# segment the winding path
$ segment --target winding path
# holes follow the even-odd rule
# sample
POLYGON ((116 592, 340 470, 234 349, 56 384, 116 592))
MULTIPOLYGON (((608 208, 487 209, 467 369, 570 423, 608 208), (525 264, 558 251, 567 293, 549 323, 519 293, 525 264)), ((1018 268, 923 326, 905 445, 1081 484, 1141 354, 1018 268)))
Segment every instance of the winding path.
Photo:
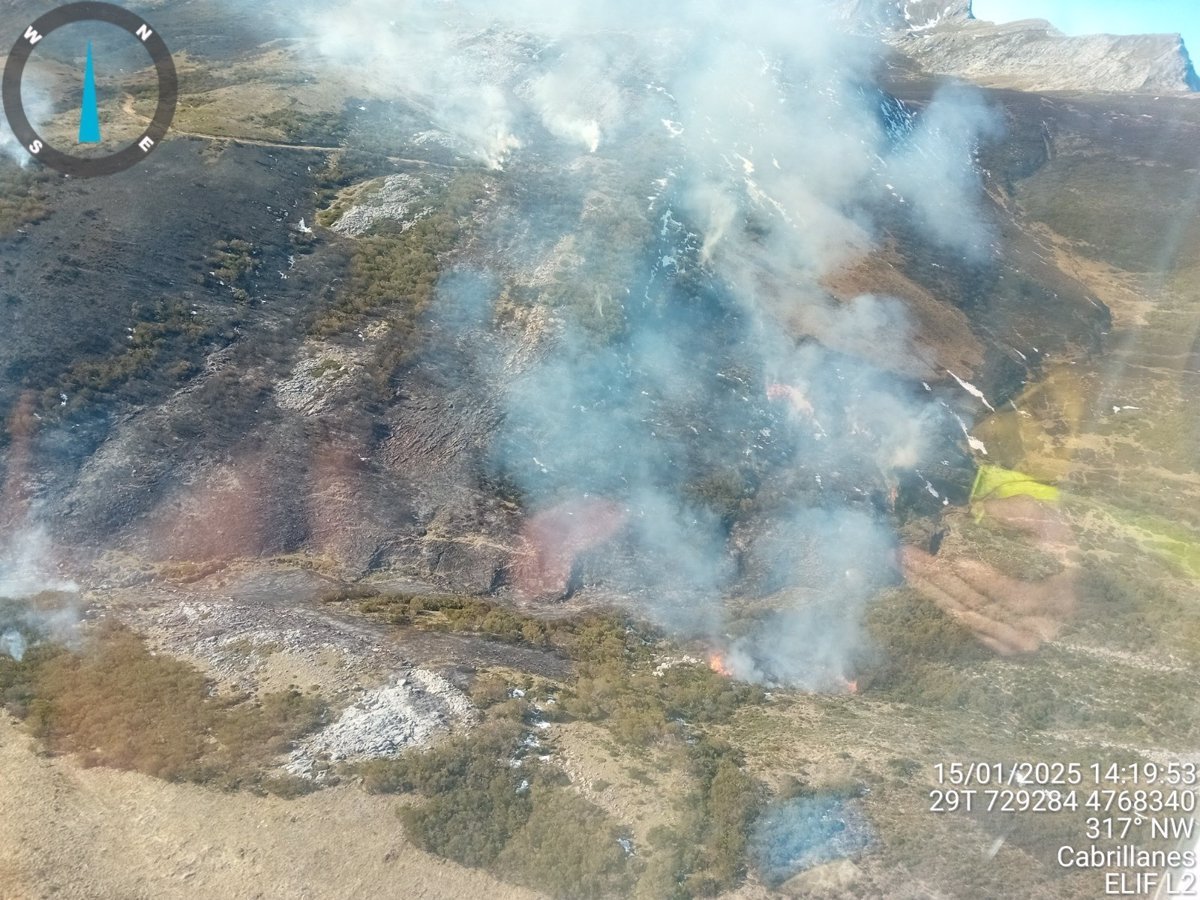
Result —
MULTIPOLYGON (((177 136, 194 138, 216 142, 222 142, 286 150, 328 153, 348 151, 354 148, 340 145, 322 145, 294 143, 256 138, 193 131, 172 127, 168 134, 177 136)), ((366 155, 384 156, 388 161, 399 164, 407 164, 451 170, 459 170, 466 167, 413 158, 387 156, 371 151, 355 150, 366 155)), ((137 112, 135 108, 133 95, 125 94, 120 105, 123 113, 139 121, 148 124, 152 119, 137 112)))

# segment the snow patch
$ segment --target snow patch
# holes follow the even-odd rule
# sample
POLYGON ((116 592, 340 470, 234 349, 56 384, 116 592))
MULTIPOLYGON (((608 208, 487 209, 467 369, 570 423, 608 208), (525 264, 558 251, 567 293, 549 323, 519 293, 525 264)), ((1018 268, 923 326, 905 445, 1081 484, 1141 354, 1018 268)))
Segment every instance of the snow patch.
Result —
POLYGON ((966 392, 980 400, 990 411, 995 412, 994 408, 989 402, 983 392, 978 388, 972 384, 963 380, 952 371, 946 370, 951 376, 966 392))

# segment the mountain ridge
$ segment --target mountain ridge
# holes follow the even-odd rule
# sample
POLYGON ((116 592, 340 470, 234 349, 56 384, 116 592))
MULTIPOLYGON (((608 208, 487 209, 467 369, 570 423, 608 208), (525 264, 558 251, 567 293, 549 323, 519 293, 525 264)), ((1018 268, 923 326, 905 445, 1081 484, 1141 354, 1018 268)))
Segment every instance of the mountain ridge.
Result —
POLYGON ((1116 34, 1066 35, 1044 19, 1028 19, 998 24, 976 18, 971 0, 850 0, 839 5, 842 17, 883 34, 883 40, 931 74, 956 76, 990 87, 1040 91, 1081 91, 1103 93, 1191 93, 1200 91, 1200 81, 1183 37, 1179 34, 1116 34))

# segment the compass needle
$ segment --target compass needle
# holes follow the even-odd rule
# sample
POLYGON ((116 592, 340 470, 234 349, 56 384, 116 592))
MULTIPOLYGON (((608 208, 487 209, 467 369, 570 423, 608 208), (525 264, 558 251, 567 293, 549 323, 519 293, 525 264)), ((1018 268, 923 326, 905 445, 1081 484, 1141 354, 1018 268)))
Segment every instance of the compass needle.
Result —
MULTIPOLYGON (((24 28, 18 28, 16 42, 4 61, 0 92, 4 115, 22 147, 43 165, 73 177, 94 177, 115 174, 141 162, 162 144, 171 126, 178 99, 178 81, 175 66, 168 47, 159 32, 137 14, 118 4, 84 0, 55 7, 24 28), (115 26, 124 33, 127 46, 140 46, 150 59, 158 98, 148 125, 124 107, 111 114, 117 124, 106 122, 107 136, 112 141, 119 131, 126 139, 123 146, 108 153, 73 154, 56 147, 31 124, 22 101, 21 89, 26 65, 36 54, 46 52, 42 42, 60 28, 84 22, 94 35, 95 25, 115 26)), ((109 52, 118 45, 107 40, 87 41, 80 106, 77 148, 96 146, 104 141, 99 112, 94 45, 101 48, 101 64, 106 66, 106 91, 120 95, 119 77, 130 70, 109 52)), ((82 42, 72 44, 72 57, 82 42)), ((138 82, 139 97, 143 86, 138 82)))
POLYGON ((101 135, 93 61, 92 45, 89 41, 87 49, 80 124, 78 140, 80 144, 96 144, 102 141, 101 135))

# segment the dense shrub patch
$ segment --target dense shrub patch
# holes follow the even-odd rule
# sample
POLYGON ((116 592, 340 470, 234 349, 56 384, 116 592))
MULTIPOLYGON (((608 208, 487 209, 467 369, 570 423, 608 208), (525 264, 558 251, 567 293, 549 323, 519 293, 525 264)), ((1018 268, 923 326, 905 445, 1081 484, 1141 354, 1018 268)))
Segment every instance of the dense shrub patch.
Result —
POLYGON ((403 625, 480 632, 559 651, 573 661, 577 677, 558 692, 555 704, 540 704, 539 715, 548 719, 593 721, 606 729, 618 743, 640 747, 655 746, 673 760, 672 770, 687 772, 691 788, 678 800, 674 826, 655 830, 652 847, 625 864, 613 821, 567 788, 551 764, 541 765, 526 756, 528 701, 511 699, 500 678, 480 678, 472 695, 490 713, 491 724, 462 739, 397 760, 368 763, 359 770, 369 791, 420 793, 428 801, 403 813, 412 839, 430 851, 472 865, 484 865, 513 880, 565 897, 624 895, 636 877, 635 894, 648 897, 713 896, 738 884, 745 875, 747 838, 762 798, 760 786, 745 772, 738 751, 699 730, 697 726, 727 722, 739 707, 761 701, 761 689, 725 678, 696 663, 659 666, 661 641, 656 633, 616 615, 594 615, 572 620, 536 620, 479 598, 391 595, 357 598, 362 609, 403 625))
POLYGON ((296 784, 269 776, 271 766, 296 738, 322 725, 328 709, 320 698, 293 690, 267 694, 257 699, 214 696, 205 677, 191 665, 169 656, 152 652, 138 635, 118 625, 102 625, 75 650, 44 639, 27 625, 4 625, 5 608, 11 621, 13 606, 0 607, 0 631, 17 627, 30 645, 21 660, 0 654, 0 695, 8 712, 20 718, 55 752, 77 754, 82 763, 136 771, 169 780, 295 792, 296 784))
POLYGON ((10 162, 0 161, 0 237, 7 236, 23 226, 39 221, 48 216, 50 211, 43 184, 49 180, 49 176, 20 168, 10 162))
POLYGON ((315 335, 328 336, 344 332, 367 315, 386 315, 395 337, 406 338, 415 326, 417 318, 431 301, 441 270, 441 257, 458 245, 470 220, 470 214, 484 190, 483 176, 465 173, 452 181, 441 194, 430 198, 432 213, 412 223, 405 231, 390 231, 384 226, 355 240, 352 252, 349 283, 342 291, 333 306, 323 311, 312 324, 311 330, 315 335))

